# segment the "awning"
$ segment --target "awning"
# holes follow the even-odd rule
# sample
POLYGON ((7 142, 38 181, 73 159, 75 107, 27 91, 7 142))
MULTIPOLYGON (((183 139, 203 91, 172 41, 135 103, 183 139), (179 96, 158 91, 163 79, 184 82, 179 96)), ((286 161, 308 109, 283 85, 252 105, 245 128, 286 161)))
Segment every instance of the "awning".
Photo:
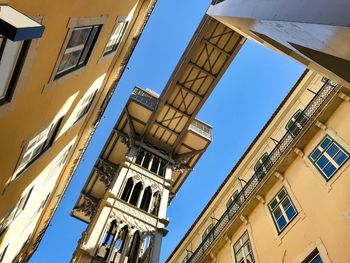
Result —
POLYGON ((38 23, 32 19, 9 6, 5 5, 0 5, 0 34, 9 39, 13 41, 17 41, 28 40, 38 38, 42 36, 44 30, 44 26, 38 23))

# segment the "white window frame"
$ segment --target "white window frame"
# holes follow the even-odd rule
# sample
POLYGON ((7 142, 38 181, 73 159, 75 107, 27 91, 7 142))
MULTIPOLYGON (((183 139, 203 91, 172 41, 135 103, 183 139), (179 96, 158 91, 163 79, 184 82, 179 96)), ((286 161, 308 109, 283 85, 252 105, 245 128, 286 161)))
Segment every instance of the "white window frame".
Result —
POLYGON ((0 35, 0 75, 1 73, 3 84, 0 83, 0 105, 9 102, 12 98, 18 80, 21 73, 30 41, 16 41, 14 42, 0 35))
POLYGON ((60 172, 62 168, 66 163, 71 150, 73 146, 72 143, 68 148, 61 153, 53 162, 50 168, 50 170, 45 181, 44 185, 45 185, 56 175, 60 172))
POLYGON ((26 144, 19 159, 17 167, 14 173, 13 179, 17 178, 24 171, 38 158, 50 148, 56 137, 62 125, 62 121, 64 116, 59 117, 57 119, 44 129, 38 133, 31 139, 26 144))
POLYGON ((103 56, 107 56, 108 55, 116 52, 127 30, 129 22, 126 18, 125 16, 121 17, 118 17, 118 18, 110 36, 106 44, 105 48, 103 52, 103 56), (108 45, 113 42, 114 40, 114 43, 112 45, 108 45), (107 49, 111 46, 112 46, 112 48, 108 50, 107 49))
POLYGON ((85 94, 78 104, 77 109, 75 113, 74 120, 73 124, 77 122, 81 119, 89 112, 98 91, 98 89, 93 90, 95 91, 90 92, 87 94, 85 94))

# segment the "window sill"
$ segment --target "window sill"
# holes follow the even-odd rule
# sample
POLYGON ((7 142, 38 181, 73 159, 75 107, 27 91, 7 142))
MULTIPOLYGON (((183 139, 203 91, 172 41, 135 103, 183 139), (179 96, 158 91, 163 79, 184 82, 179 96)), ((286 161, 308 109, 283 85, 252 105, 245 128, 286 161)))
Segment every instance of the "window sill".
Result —
POLYGON ((116 50, 105 55, 102 54, 102 55, 98 60, 96 64, 100 64, 105 62, 107 61, 111 61, 117 53, 117 50, 119 49, 116 50))
MULTIPOLYGON (((327 187, 329 192, 333 189, 332 187, 333 185, 338 179, 348 168, 350 164, 350 157, 339 169, 339 170, 335 172, 335 174, 331 177, 330 177, 328 181, 325 181, 325 183, 327 187)), ((322 176, 321 174, 320 176, 322 176)), ((322 178, 324 178, 323 176, 322 178)))
POLYGON ((277 235, 275 239, 279 246, 281 245, 283 240, 288 233, 299 221, 304 220, 305 216, 303 210, 299 210, 298 213, 281 232, 277 232, 277 235))
POLYGON ((87 65, 86 65, 64 75, 59 78, 55 79, 54 76, 50 78, 49 82, 48 83, 44 85, 42 92, 43 93, 55 88, 55 87, 68 79, 70 79, 74 77, 76 77, 81 74, 81 72, 85 69, 87 65))
POLYGON ((15 176, 15 171, 12 176, 12 177, 4 189, 4 192, 12 185, 17 182, 27 174, 29 170, 30 170, 46 155, 50 152, 52 147, 51 147, 46 150, 40 155, 36 158, 34 158, 32 162, 26 167, 16 175, 15 176))
POLYGON ((309 159, 310 158, 305 158, 304 160, 305 164, 312 172, 318 179, 322 185, 323 185, 327 192, 328 192, 332 191, 333 187, 332 188, 333 185, 343 173, 347 170, 350 165, 350 158, 338 169, 332 177, 330 177, 328 181, 326 179, 323 174, 319 171, 309 159))

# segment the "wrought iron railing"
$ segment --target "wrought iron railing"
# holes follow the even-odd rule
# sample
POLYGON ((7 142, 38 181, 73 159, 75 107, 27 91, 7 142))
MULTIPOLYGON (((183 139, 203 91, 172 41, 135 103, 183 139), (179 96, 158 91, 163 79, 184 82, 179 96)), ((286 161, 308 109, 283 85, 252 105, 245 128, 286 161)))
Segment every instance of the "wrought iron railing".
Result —
POLYGON ((304 110, 295 121, 269 155, 269 156, 262 164, 246 184, 214 226, 205 238, 191 256, 187 262, 194 263, 199 261, 213 242, 220 234, 230 221, 237 213, 254 191, 268 172, 273 168, 274 164, 278 162, 282 155, 286 152, 293 141, 301 131, 310 121, 327 100, 334 91, 337 85, 337 84, 331 81, 327 81, 313 98, 304 110))
MULTIPOLYGON (((143 90, 141 88, 135 87, 131 95, 131 97, 140 103, 153 110, 155 110, 157 106, 158 102, 158 98, 143 90)), ((211 140, 212 138, 212 134, 211 132, 212 128, 206 124, 200 121, 195 119, 188 128, 192 130, 211 140)))
POLYGON ((200 121, 195 119, 191 124, 189 127, 189 129, 194 131, 209 139, 210 141, 212 138, 212 128, 206 124, 200 121))
POLYGON ((131 95, 131 97, 147 107, 153 110, 156 109, 157 103, 158 103, 158 99, 147 92, 137 87, 135 87, 131 95))

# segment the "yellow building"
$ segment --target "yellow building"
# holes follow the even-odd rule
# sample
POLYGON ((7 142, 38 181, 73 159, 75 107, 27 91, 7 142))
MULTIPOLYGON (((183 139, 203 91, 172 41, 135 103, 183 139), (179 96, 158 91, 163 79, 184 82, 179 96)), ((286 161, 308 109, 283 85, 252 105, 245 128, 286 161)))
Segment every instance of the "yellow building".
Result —
POLYGON ((347 263, 350 259, 350 252, 348 248, 350 228, 349 221, 350 210, 348 186, 350 182, 349 154, 350 150, 350 90, 311 71, 306 71, 240 159, 170 256, 166 262, 222 262, 250 263, 254 262, 271 263, 288 262, 299 263, 313 263, 326 262, 347 263))
POLYGON ((110 98, 154 6, 156 0, 130 0, 116 1, 104 0, 82 1, 36 1, 2 0, 0 6, 0 143, 0 262, 22 262, 27 261, 36 248, 45 231, 96 126, 110 98))

